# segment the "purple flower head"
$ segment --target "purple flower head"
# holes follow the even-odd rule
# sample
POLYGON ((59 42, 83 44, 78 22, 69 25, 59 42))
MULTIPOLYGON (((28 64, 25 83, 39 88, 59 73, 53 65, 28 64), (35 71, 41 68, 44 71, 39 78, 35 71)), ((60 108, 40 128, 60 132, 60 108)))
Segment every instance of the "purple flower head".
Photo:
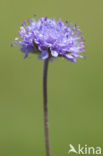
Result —
POLYGON ((21 46, 21 51, 25 53, 25 57, 27 57, 29 53, 36 53, 40 59, 54 58, 61 57, 61 56, 72 62, 76 62, 77 57, 79 57, 83 58, 84 56, 80 55, 85 51, 84 41, 84 37, 80 34, 82 33, 77 25, 76 24, 73 28, 72 24, 68 24, 68 21, 66 21, 64 25, 60 18, 58 22, 54 19, 53 18, 49 19, 46 17, 41 17, 37 22, 36 18, 32 19, 29 18, 28 21, 29 24, 26 24, 26 22, 23 23, 19 30, 20 40, 17 36, 14 43, 13 41, 11 45, 21 46))

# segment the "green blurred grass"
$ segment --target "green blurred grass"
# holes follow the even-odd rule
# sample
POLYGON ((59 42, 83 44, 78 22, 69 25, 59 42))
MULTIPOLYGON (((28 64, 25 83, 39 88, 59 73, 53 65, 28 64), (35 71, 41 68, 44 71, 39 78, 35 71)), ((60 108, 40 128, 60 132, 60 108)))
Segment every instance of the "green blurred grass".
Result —
POLYGON ((45 156, 44 134, 43 119, 42 96, 42 74, 43 62, 38 60, 36 56, 30 55, 28 59, 23 59, 24 55, 20 52, 18 47, 11 48, 10 45, 17 33, 20 24, 26 19, 30 17, 35 13, 37 13, 38 17, 45 16, 57 18, 61 17, 64 21, 68 19, 70 22, 77 23, 83 31, 86 39, 86 53, 87 59, 86 61, 79 59, 77 63, 75 64, 62 59, 56 60, 49 65, 48 92, 49 121, 51 150, 52 156, 68 156, 68 147, 70 143, 76 146, 80 143, 83 145, 85 144, 97 146, 103 146, 103 80, 103 49, 102 51, 103 22, 102 18, 103 12, 102 5, 103 7, 103 1, 86 0, 86 1, 79 0, 77 1, 71 0, 65 1, 56 0, 49 1, 51 0, 34 0, 26 1, 22 0, 14 1, 13 0, 5 1, 1 0, 0 11, 0 26, 1 34, 0 57, 0 156, 28 156, 39 155, 45 156))

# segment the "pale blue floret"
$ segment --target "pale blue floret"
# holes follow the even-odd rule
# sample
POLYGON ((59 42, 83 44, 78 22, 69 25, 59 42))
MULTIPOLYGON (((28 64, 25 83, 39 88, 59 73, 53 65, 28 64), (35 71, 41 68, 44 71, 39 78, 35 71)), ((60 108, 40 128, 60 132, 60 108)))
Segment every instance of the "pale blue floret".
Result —
POLYGON ((21 47, 21 51, 25 53, 25 57, 27 57, 30 52, 32 52, 37 53, 39 58, 42 59, 52 58, 56 58, 61 56, 72 62, 76 62, 77 57, 84 57, 81 55, 79 55, 85 51, 84 41, 84 37, 80 35, 82 33, 77 25, 76 24, 73 28, 72 25, 68 25, 68 23, 66 20, 65 25, 61 20, 57 21, 54 19, 53 18, 49 19, 47 17, 43 18, 43 17, 38 20, 38 21, 34 18, 32 21, 30 18, 28 19, 29 25, 27 25, 25 21, 20 28, 19 33, 19 34, 21 38, 15 38, 15 42, 12 43, 12 45, 22 46, 21 47))

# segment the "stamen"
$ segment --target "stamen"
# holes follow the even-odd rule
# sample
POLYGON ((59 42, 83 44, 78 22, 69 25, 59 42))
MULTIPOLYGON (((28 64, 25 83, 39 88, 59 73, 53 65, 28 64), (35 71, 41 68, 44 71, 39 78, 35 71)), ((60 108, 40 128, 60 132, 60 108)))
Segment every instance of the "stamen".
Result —
POLYGON ((65 21, 65 24, 68 24, 68 21, 65 21))
POLYGON ((30 25, 32 21, 31 18, 28 18, 28 22, 30 25))
POLYGON ((47 21, 47 16, 43 19, 46 21, 47 21))

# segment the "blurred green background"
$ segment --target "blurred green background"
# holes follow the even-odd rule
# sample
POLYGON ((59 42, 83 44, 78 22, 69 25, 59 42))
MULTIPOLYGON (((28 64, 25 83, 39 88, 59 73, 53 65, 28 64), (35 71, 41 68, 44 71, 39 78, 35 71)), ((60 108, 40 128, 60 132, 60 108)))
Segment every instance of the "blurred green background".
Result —
POLYGON ((72 63, 62 59, 55 60, 49 64, 48 83, 48 98, 49 120, 50 139, 51 151, 51 156, 68 156, 69 144, 73 144, 76 148, 78 144, 92 146, 99 146, 103 147, 103 0, 51 0, 31 0, 27 1, 23 0, 0 0, 0 36, 1 40, 0 49, 0 156, 45 156, 44 132, 43 117, 42 90, 42 79, 43 61, 38 60, 36 56, 32 55, 28 58, 24 60, 24 54, 20 52, 19 47, 10 48, 10 44, 18 34, 19 27, 22 22, 37 13, 38 17, 45 16, 57 18, 61 17, 63 21, 68 20, 73 23, 79 25, 81 30, 83 30, 86 41, 85 43, 87 60, 78 59, 78 63, 72 63))

